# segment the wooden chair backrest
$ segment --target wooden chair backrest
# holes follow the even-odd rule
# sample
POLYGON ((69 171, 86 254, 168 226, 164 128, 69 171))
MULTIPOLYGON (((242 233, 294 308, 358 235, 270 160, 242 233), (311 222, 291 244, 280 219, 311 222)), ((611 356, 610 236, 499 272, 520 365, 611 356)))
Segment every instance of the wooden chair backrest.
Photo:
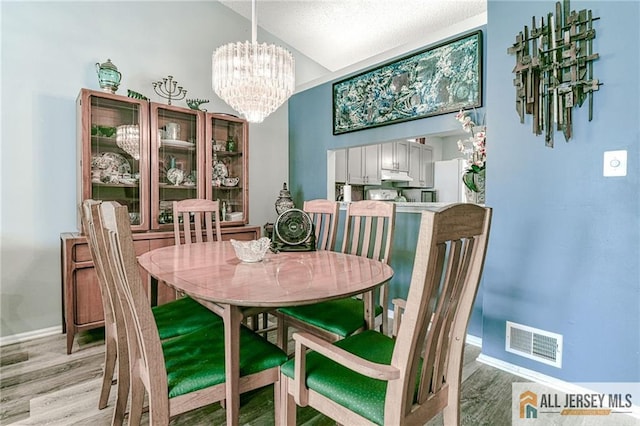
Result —
POLYGON ((115 310, 113 306, 114 301, 111 293, 109 289, 104 264, 105 260, 101 258, 100 254, 97 249, 96 232, 93 221, 91 209, 92 205, 98 205, 102 202, 91 199, 88 199, 83 201, 79 207, 83 234, 86 236, 90 253, 98 279, 98 283, 101 295, 105 322, 105 328, 108 329, 115 326, 115 310))
POLYGON ((339 216, 339 202, 322 199, 304 201, 303 207, 303 211, 309 214, 315 229, 316 244, 317 250, 334 250, 339 216))
POLYGON ((184 244, 190 244, 193 242, 203 242, 203 231, 206 231, 206 241, 221 241, 220 210, 219 202, 205 199, 187 199, 173 202, 174 237, 176 246, 181 244, 181 230, 184 237, 184 244), (192 228, 194 232, 195 240, 192 239, 192 228), (193 228, 191 225, 191 219, 193 213, 193 228), (215 240, 213 231, 215 225, 215 240), (182 227, 180 222, 182 218, 182 227))
POLYGON ((381 261, 388 264, 390 260, 391 250, 395 225, 395 203, 380 201, 367 201, 351 202, 347 208, 341 252, 362 256, 381 261))
MULTIPOLYGON (((110 274, 124 317, 128 343, 130 365, 134 368, 131 376, 139 379, 147 390, 150 403, 153 407, 149 416, 157 416, 162 419, 169 419, 169 401, 167 389, 167 377, 160 339, 152 312, 143 288, 133 241, 127 208, 114 202, 104 202, 91 208, 95 224, 101 224, 98 234, 98 248, 105 252, 105 256, 109 261, 110 274)), ((132 394, 138 394, 142 389, 132 389, 132 394)), ((154 419, 149 418, 152 425, 154 419)))
POLYGON ((104 244, 101 223, 93 221, 99 216, 94 215, 94 210, 98 210, 102 202, 87 198, 80 206, 82 227, 87 239, 90 252, 97 275, 101 294, 105 319, 105 343, 106 353, 103 382, 100 398, 100 405, 106 406, 110 392, 113 372, 117 361, 117 394, 112 423, 116 424, 121 423, 125 415, 130 382, 129 369, 129 360, 127 336, 124 314, 119 301, 110 263, 104 244), (115 358, 108 353, 115 349, 115 358))
POLYGON ((400 370, 402 379, 390 381, 387 388, 385 407, 385 424, 423 424, 430 417, 429 413, 437 413, 444 407, 445 419, 459 419, 459 394, 463 353, 467 326, 483 269, 491 218, 491 209, 472 204, 456 204, 436 212, 423 212, 411 281, 404 314, 398 333, 391 364, 400 370), (425 356, 419 374, 420 386, 415 400, 416 379, 421 356, 425 356), (448 414, 447 410, 458 410, 448 414))
MULTIPOLYGON (((346 213, 342 245, 342 252, 370 258, 389 264, 395 227, 395 203, 383 201, 366 200, 349 203, 346 213)), ((388 286, 386 282, 378 290, 373 292, 374 296, 378 292, 378 304, 383 307, 383 311, 381 327, 383 332, 387 333, 388 324, 387 317, 388 293, 388 286)))

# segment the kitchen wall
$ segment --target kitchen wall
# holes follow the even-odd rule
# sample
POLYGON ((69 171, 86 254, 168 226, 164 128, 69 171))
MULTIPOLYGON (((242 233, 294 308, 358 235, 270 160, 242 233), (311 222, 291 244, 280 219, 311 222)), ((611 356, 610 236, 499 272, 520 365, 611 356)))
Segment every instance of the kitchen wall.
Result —
MULTIPOLYGON (((530 118, 522 125, 515 111, 513 79, 514 57, 506 53, 517 35, 532 20, 556 9, 554 1, 488 1, 488 22, 485 31, 485 106, 480 112, 487 117, 487 204, 495 210, 483 282, 470 327, 470 334, 481 337, 483 358, 568 382, 640 381, 640 204, 639 149, 640 87, 638 83, 640 32, 640 3, 624 1, 572 1, 571 9, 591 8, 596 17, 594 51, 601 54, 594 66, 594 77, 605 83, 594 96, 594 119, 587 121, 587 105, 575 111, 573 138, 567 143, 558 132, 554 149, 546 148, 543 137, 532 134, 530 118), (561 369, 504 351, 506 320, 564 335, 561 369), (628 176, 618 178, 603 178, 602 173, 604 151, 628 150, 628 176)), ((341 135, 332 136, 331 82, 297 94, 290 100, 290 182, 295 201, 326 197, 326 150, 450 130, 459 125, 451 114, 341 135)), ((417 215, 400 214, 394 246, 395 259, 411 259, 417 215)), ((406 287, 409 274, 392 261, 396 274, 392 282, 392 293, 406 287)))
MULTIPOLYGON (((305 199, 327 198, 327 150, 391 141, 396 139, 425 136, 437 135, 460 132, 460 124, 453 113, 334 136, 332 132, 332 81, 295 94, 289 101, 289 152, 290 188, 293 199, 297 206, 301 206, 305 199)), ((419 218, 419 214, 404 213, 398 214, 391 265, 396 273, 390 283, 390 297, 406 297, 413 263, 419 218)), ((470 327, 470 333, 476 336, 482 335, 482 286, 474 309, 473 317, 470 327)), ((474 20, 467 23, 466 27, 456 29, 461 32, 471 32, 478 29, 478 22, 474 20)), ((433 40, 424 45, 436 44, 447 38, 453 38, 461 33, 452 33, 440 39, 433 40)), ((479 107, 478 111, 481 115, 485 109, 479 107)), ((448 141, 455 145, 457 138, 448 141)), ((483 42, 486 43, 486 37, 483 33, 483 42)))
MULTIPOLYGON (((81 87, 99 89, 94 63, 110 58, 124 75, 118 93, 126 96, 127 88, 142 93, 158 102, 167 102, 154 94, 151 83, 170 75, 188 90, 187 97, 210 99, 203 107, 211 111, 233 113, 211 90, 211 57, 213 50, 224 43, 250 39, 251 23, 217 2, 77 2, 2 2, 1 6, 2 120, 1 185, 1 307, 0 338, 45 330, 60 330, 62 321, 60 262, 60 232, 76 231, 76 122, 75 101, 81 87)), ((249 125, 250 224, 261 225, 276 219, 274 203, 283 184, 288 178, 288 113, 285 105, 259 125, 249 125)), ((326 70, 293 50, 296 60, 297 83, 318 79, 326 70)), ((258 41, 282 43, 259 30, 258 41)), ((173 102, 186 107, 185 101, 173 102)))

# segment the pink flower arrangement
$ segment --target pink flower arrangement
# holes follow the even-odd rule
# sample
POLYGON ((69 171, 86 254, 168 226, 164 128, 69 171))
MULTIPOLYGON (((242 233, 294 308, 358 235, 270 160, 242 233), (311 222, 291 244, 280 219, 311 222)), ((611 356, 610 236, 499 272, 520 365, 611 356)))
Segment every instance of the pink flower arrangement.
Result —
MULTIPOLYGON (((469 115, 469 112, 461 110, 455 117, 462 125, 463 130, 468 133, 472 133, 470 137, 466 139, 462 139, 457 142, 459 151, 463 153, 467 158, 470 168, 475 165, 479 170, 485 167, 486 154, 485 150, 486 134, 486 126, 481 126, 476 130, 476 124, 469 115)), ((477 172, 478 170, 473 170, 477 172)))
POLYGON ((472 175, 478 173, 484 172, 486 165, 486 152, 485 148, 486 138, 486 126, 478 126, 471 117, 468 111, 461 110, 455 115, 456 120, 460 122, 464 131, 472 135, 465 139, 457 140, 458 150, 465 155, 467 162, 467 168, 463 180, 469 189, 477 192, 478 190, 473 183, 472 175))

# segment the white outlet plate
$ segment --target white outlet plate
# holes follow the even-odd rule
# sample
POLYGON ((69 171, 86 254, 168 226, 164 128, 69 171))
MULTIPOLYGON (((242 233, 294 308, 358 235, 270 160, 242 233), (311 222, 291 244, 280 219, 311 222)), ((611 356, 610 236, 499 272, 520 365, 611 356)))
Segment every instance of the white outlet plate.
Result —
POLYGON ((603 172, 603 176, 607 177, 614 176, 626 176, 627 172, 627 150, 618 150, 616 151, 608 151, 604 152, 603 172))

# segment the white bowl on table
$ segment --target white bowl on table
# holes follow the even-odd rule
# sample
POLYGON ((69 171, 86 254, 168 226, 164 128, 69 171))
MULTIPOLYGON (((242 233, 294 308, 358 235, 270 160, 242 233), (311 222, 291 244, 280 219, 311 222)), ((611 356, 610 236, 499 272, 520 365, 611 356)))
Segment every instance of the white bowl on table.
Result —
POLYGON ((266 237, 263 237, 257 240, 243 241, 231 239, 230 241, 235 251, 237 258, 246 263, 253 263, 262 261, 270 247, 271 243, 270 239, 266 237))

